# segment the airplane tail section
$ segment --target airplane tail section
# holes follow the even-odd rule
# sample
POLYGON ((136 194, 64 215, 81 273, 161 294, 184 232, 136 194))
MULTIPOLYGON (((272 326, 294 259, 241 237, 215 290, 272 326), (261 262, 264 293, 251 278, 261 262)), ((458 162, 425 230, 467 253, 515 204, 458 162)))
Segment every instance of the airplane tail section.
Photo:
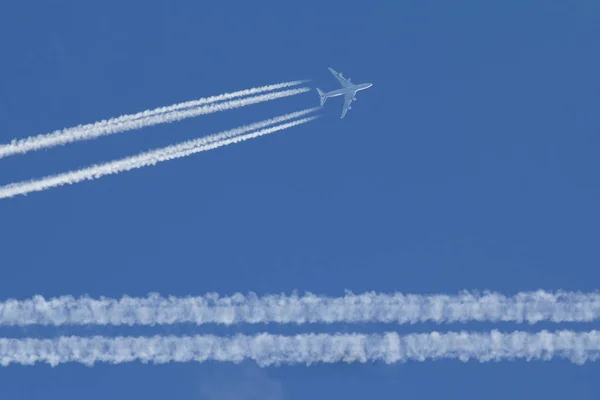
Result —
POLYGON ((318 88, 316 89, 319 95, 320 99, 320 106, 323 106, 325 103, 327 99, 327 97, 323 91, 320 89, 318 88))

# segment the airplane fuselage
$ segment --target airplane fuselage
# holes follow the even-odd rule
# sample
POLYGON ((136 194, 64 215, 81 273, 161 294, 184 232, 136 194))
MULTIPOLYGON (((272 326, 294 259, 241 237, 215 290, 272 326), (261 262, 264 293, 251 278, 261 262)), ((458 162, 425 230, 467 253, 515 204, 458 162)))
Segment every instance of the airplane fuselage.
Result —
POLYGON ((365 84, 351 85, 353 86, 344 87, 339 89, 324 93, 325 96, 329 98, 332 97, 344 96, 347 95, 354 94, 359 91, 364 90, 372 86, 372 84, 370 83, 363 83, 365 84))

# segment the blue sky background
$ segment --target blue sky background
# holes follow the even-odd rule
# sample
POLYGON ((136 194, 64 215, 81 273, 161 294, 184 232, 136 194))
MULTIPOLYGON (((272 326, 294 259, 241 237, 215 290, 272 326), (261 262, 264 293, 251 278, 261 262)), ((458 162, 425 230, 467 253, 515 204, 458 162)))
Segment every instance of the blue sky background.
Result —
MULTIPOLYGON (((464 289, 491 289, 506 293, 543 288, 590 291, 598 288, 600 220, 599 145, 600 112, 600 7, 596 1, 415 2, 306 1, 299 3, 276 2, 108 1, 99 2, 63 1, 12 2, 3 6, 0 18, 0 142, 196 98, 293 79, 314 79, 310 86, 330 90, 338 86, 325 67, 331 66, 357 82, 373 82, 375 86, 361 93, 345 119, 340 121, 341 99, 330 99, 318 121, 259 139, 132 172, 0 201, 0 298, 65 295, 143 296, 152 291, 173 295, 256 291, 260 294, 298 290, 333 295, 351 291, 455 292, 464 289)), ((558 360, 550 362, 463 363, 451 361, 385 365, 340 365, 259 369, 248 364, 98 365, 92 369, 77 365, 0 368, 0 399, 159 399, 260 400, 401 398, 592 399, 600 398, 599 364, 577 366, 558 360)), ((317 105, 315 91, 292 98, 0 160, 0 185, 65 171, 317 105)), ((102 334, 199 333, 341 331, 377 332, 394 329, 400 332, 493 328, 488 324, 424 326, 209 327, 0 329, 0 335, 50 337, 65 333, 102 334)), ((501 324, 500 329, 600 328, 598 323, 562 326, 501 324)))

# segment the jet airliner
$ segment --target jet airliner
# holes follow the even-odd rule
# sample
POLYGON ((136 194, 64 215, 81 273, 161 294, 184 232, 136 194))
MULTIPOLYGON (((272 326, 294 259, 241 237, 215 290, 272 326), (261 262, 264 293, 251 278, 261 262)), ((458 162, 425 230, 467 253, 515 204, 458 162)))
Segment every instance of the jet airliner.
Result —
POLYGON ((342 74, 337 72, 332 67, 328 67, 329 70, 339 82, 343 88, 325 93, 319 88, 316 89, 320 98, 320 105, 323 106, 328 98, 340 96, 344 96, 344 103, 342 113, 340 118, 344 118, 348 110, 352 108, 351 105, 352 101, 357 100, 355 96, 358 91, 364 90, 372 86, 372 83, 368 83, 356 84, 352 83, 350 78, 345 78, 342 74))

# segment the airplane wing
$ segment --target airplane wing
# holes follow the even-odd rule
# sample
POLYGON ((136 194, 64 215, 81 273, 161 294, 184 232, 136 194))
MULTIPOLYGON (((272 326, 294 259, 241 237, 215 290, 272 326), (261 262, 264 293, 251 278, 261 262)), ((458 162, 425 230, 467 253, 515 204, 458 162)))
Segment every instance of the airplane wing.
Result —
POLYGON ((351 109, 351 104, 354 99, 354 93, 350 93, 350 94, 345 95, 344 99, 344 103, 342 113, 340 118, 344 118, 348 110, 351 109))
POLYGON ((337 72, 333 68, 329 67, 328 68, 329 70, 339 82, 340 83, 342 87, 347 87, 352 85, 352 84, 349 79, 344 78, 342 74, 337 72))

